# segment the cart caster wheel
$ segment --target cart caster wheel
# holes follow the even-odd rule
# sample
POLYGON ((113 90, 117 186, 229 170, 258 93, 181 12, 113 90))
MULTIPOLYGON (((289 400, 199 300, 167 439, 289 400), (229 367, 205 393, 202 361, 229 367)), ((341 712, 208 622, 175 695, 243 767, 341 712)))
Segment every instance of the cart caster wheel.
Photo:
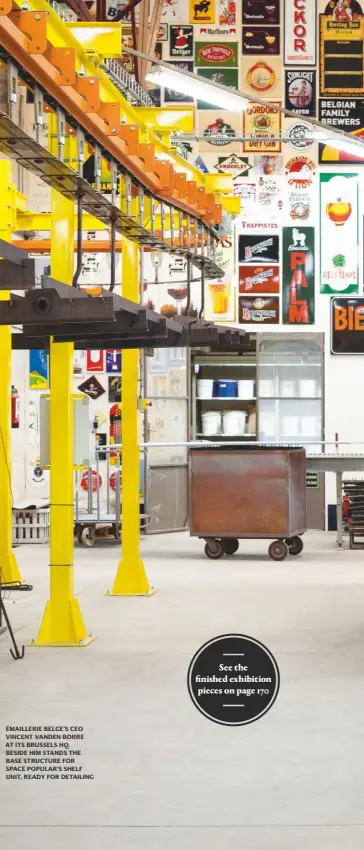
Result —
POLYGON ((79 544, 82 544, 82 528, 78 527, 76 531, 76 538, 79 544))
POLYGON ((277 561, 282 561, 287 557, 288 551, 288 547, 286 543, 282 540, 276 540, 269 545, 268 551, 270 558, 277 561))
POLYGON ((303 542, 300 536, 295 536, 286 540, 286 543, 288 547, 289 554, 293 556, 299 555, 303 549, 303 542))
POLYGON ((209 542, 206 543, 205 548, 205 553, 208 558, 213 559, 219 559, 223 555, 225 550, 223 542, 220 540, 212 538, 209 542))
POLYGON ((96 535, 95 529, 92 525, 88 527, 84 527, 82 530, 81 536, 81 540, 83 544, 91 548, 94 544, 96 535))
POLYGON ((239 543, 238 539, 230 538, 226 538, 221 542, 223 542, 224 550, 226 555, 232 555, 237 552, 237 551, 239 547, 239 543))

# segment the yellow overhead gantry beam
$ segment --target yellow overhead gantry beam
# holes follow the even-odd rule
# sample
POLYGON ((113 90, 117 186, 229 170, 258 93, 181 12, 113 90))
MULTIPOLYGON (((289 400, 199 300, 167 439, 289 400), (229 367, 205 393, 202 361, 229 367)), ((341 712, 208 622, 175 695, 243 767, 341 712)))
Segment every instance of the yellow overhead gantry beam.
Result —
MULTIPOLYGON (((97 53, 90 52, 75 36, 76 28, 67 26, 50 6, 46 0, 27 0, 27 11, 23 11, 21 2, 17 2, 15 7, 20 10, 14 15, 27 15, 29 10, 46 19, 46 40, 55 48, 64 48, 70 51, 74 52, 76 73, 88 77, 98 77, 99 83, 100 100, 106 103, 120 103, 122 111, 122 122, 134 125, 138 124, 141 140, 155 146, 156 155, 163 155, 172 161, 175 169, 178 173, 185 173, 188 179, 195 182, 198 187, 207 187, 206 176, 198 169, 178 155, 156 132, 156 126, 152 127, 143 119, 141 109, 134 108, 124 97, 99 64, 103 58, 97 53)), ((0 43, 2 43, 1 32, 1 24, 5 16, 0 8, 0 43)), ((4 0, 3 10, 8 6, 10 12, 10 0, 4 0)), ((209 185, 212 186, 215 175, 209 174, 209 185)), ((93 28, 94 24, 82 23, 83 30, 88 27, 93 28)), ((43 52, 34 47, 33 54, 43 52)), ((24 26, 30 29, 29 24, 22 24, 25 33, 24 26)), ((218 202, 224 203, 223 195, 218 202)), ((165 107, 161 112, 168 113, 165 107)), ((215 178, 219 179, 221 175, 217 174, 215 178)), ((11 12, 10 19, 14 16, 11 12)))

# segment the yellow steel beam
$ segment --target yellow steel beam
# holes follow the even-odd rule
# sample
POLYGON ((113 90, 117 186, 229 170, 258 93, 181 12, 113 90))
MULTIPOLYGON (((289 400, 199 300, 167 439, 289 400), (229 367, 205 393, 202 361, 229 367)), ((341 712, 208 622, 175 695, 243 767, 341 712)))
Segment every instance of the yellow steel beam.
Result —
MULTIPOLYGON (((73 460, 73 365, 74 347, 73 343, 58 344, 51 341, 50 352, 50 483, 51 509, 50 560, 50 598, 46 606, 38 637, 30 646, 85 646, 93 639, 86 631, 78 601, 74 595, 73 581, 74 541, 74 483, 73 460)), ((74 216, 74 203, 52 188, 51 193, 52 215, 51 246, 51 275, 65 284, 72 284, 74 265, 73 238, 74 216)))
MULTIPOLYGON (((18 212, 16 216, 15 232, 25 232, 29 231, 44 232, 50 232, 52 224, 52 213, 40 213, 29 211, 18 212)), ((87 213, 83 213, 83 230, 88 231, 95 231, 108 230, 104 223, 87 213)), ((77 216, 74 214, 74 230, 77 230, 77 216)))
POLYGON ((135 112, 142 122, 149 127, 156 133, 165 130, 172 132, 181 132, 189 134, 193 133, 194 129, 194 107, 172 107, 135 107, 135 112))
MULTIPOLYGON (((12 495, 11 472, 11 359, 12 353, 11 328, 7 326, 0 326, 0 350, 1 372, 0 401, 0 489, 1 493, 0 502, 0 572, 2 582, 22 582, 17 562, 12 549, 12 495)), ((12 163, 7 160, 0 160, 0 183, 1 187, 0 210, 0 239, 10 242, 14 222, 16 206, 16 191, 12 181, 12 163)), ((3 290, 0 294, 0 301, 9 300, 10 294, 3 290)))
MULTIPOLYGON (((112 590, 106 595, 127 596, 132 595, 151 596, 155 591, 149 584, 143 562, 140 556, 140 457, 139 442, 138 371, 139 351, 131 349, 122 350, 122 457, 121 516, 122 520, 121 535, 121 556, 112 590)), ((139 249, 136 243, 122 237, 122 295, 135 302, 139 301, 139 249)))
POLYGON ((241 201, 240 196, 232 196, 226 195, 222 202, 224 208, 226 212, 232 216, 236 216, 240 214, 241 208, 241 201))
POLYGON ((72 33, 83 48, 89 53, 94 53, 101 58, 120 58, 122 50, 122 34, 121 23, 105 22, 75 22, 65 22, 67 27, 72 33))
POLYGON ((22 212, 26 211, 27 197, 27 196, 20 192, 16 190, 16 212, 22 212))

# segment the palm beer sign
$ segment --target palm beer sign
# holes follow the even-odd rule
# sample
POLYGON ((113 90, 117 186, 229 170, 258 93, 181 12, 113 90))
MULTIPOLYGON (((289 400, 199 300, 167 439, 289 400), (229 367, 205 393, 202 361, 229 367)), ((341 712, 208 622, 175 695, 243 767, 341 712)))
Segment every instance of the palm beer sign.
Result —
POLYGON ((315 323, 314 258, 314 227, 283 227, 283 324, 303 324, 310 325, 315 323))

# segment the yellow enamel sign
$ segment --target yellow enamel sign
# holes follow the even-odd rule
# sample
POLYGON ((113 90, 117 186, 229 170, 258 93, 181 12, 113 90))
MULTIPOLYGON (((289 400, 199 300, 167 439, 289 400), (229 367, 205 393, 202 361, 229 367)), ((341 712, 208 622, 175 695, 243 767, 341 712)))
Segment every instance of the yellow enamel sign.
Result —
POLYGON ((215 0, 189 0, 189 24, 213 24, 215 21, 215 0))

